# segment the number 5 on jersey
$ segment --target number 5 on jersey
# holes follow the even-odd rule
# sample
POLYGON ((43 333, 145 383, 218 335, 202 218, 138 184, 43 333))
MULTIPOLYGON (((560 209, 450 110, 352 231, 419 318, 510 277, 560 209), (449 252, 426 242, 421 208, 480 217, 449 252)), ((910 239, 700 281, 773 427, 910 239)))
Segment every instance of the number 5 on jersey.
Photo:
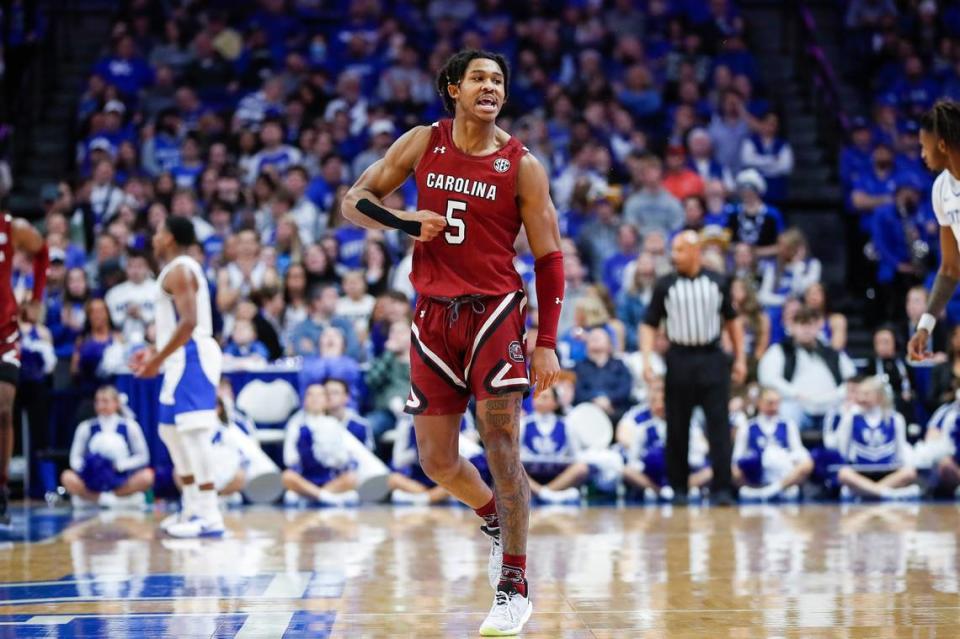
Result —
POLYGON ((448 200, 446 214, 446 219, 449 230, 443 235, 448 244, 459 245, 465 241, 466 225, 464 220, 453 215, 458 212, 465 213, 467 207, 467 203, 459 200, 448 200))

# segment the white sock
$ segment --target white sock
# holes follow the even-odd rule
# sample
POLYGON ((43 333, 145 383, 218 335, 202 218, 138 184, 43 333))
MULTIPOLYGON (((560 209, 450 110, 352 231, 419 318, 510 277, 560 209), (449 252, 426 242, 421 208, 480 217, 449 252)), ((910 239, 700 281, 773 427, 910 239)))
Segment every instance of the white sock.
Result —
POLYGON ((193 483, 182 485, 181 500, 182 512, 186 518, 191 516, 197 512, 198 508, 199 489, 195 481, 193 483))
POLYGON ((218 497, 215 489, 199 490, 198 500, 199 506, 197 514, 205 518, 212 519, 216 519, 221 517, 218 497))

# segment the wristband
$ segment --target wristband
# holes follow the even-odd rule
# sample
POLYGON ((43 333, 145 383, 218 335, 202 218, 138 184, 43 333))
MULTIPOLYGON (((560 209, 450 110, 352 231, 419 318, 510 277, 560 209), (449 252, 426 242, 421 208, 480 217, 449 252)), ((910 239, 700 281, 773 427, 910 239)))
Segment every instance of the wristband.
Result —
POLYGON ((382 224, 391 228, 397 229, 413 237, 418 237, 421 233, 421 223, 413 221, 401 219, 386 209, 370 201, 369 199, 363 198, 358 201, 356 206, 357 210, 374 220, 382 224))
POLYGON ((921 317, 917 325, 917 330, 925 330, 931 334, 936 324, 936 318, 932 314, 928 313, 924 313, 921 317))

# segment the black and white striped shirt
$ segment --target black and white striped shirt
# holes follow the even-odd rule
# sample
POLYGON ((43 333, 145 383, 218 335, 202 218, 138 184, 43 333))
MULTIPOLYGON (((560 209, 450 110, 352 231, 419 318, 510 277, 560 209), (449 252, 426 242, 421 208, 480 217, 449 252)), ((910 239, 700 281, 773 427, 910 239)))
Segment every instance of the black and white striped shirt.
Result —
POLYGON ((715 272, 703 269, 693 278, 674 273, 662 277, 657 281, 644 321, 646 325, 656 328, 665 320, 667 336, 672 344, 687 346, 704 346, 717 344, 725 321, 736 317, 730 298, 729 282, 727 278, 715 272))

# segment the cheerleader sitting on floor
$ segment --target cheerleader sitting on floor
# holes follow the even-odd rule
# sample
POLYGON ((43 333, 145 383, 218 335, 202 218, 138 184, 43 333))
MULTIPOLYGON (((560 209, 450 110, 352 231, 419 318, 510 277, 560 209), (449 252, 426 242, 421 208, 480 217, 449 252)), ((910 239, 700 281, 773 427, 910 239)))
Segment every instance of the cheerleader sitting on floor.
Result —
POLYGON ((304 500, 332 506, 352 505, 360 502, 357 491, 358 479, 356 471, 358 451, 364 451, 364 446, 335 419, 326 414, 326 390, 322 383, 314 383, 307 388, 304 399, 304 408, 292 416, 286 427, 284 446, 284 464, 287 468, 283 473, 283 483, 287 491, 283 501, 289 505, 295 505, 304 500))
POLYGON ((125 506, 130 507, 142 507, 145 503, 145 491, 153 487, 154 473, 148 466, 149 453, 142 430, 135 420, 122 412, 119 392, 112 386, 102 386, 97 390, 94 400, 95 417, 81 422, 76 429, 70 453, 70 468, 61 473, 61 482, 71 496, 73 505, 77 507, 97 504, 103 507, 125 506))
POLYGON ((735 482, 741 485, 740 497, 745 499, 764 500, 777 498, 796 499, 799 495, 799 487, 813 471, 813 462, 810 454, 802 444, 799 431, 795 423, 779 416, 780 396, 774 389, 766 388, 761 391, 758 404, 758 415, 743 427, 738 429, 733 454, 733 474, 735 482))
MULTIPOLYGON (((668 484, 665 453, 666 437, 665 405, 663 391, 651 393, 648 406, 639 406, 628 412, 618 425, 618 440, 624 448, 625 464, 623 479, 627 487, 643 491, 645 499, 652 501, 659 499, 669 502, 673 497, 673 490, 668 484)), ((690 444, 688 459, 691 471, 688 483, 691 496, 699 495, 700 489, 712 480, 712 469, 707 461, 708 446, 706 438, 698 422, 694 419, 691 423, 690 444)))
POLYGON ((837 448, 846 463, 839 471, 837 477, 842 486, 841 493, 843 497, 859 496, 878 499, 908 499, 920 496, 920 487, 916 485, 917 473, 912 463, 912 450, 907 442, 905 421, 901 415, 892 409, 892 401, 888 394, 885 382, 880 377, 870 377, 860 383, 857 390, 857 406, 845 414, 837 430, 837 448))

